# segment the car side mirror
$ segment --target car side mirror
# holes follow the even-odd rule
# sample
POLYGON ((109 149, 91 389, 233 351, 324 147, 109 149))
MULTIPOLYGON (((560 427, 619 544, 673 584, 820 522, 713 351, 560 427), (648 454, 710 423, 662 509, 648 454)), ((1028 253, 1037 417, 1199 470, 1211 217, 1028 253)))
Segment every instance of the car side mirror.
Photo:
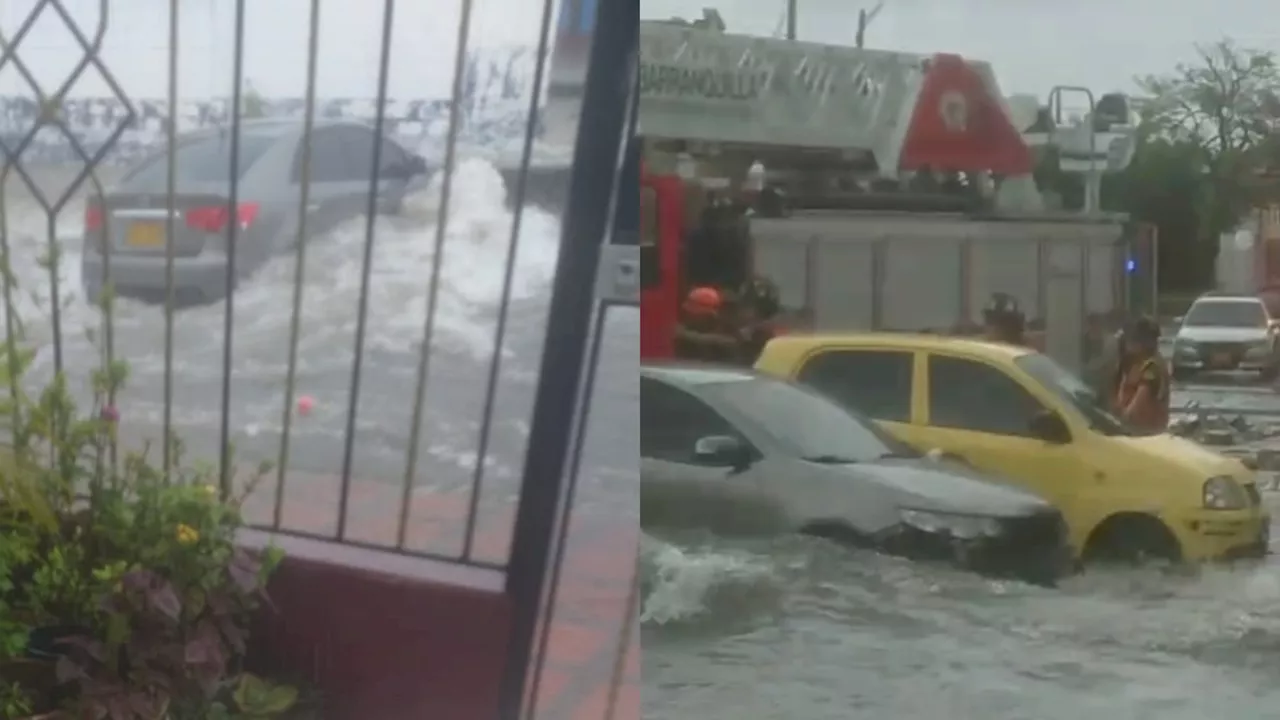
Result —
POLYGON ((1033 437, 1052 444, 1067 444, 1072 440, 1070 431, 1062 417, 1056 413, 1047 410, 1040 412, 1033 416, 1029 424, 1029 429, 1033 437))
POLYGON ((730 436, 705 436, 696 441, 694 451, 695 460, 701 464, 728 467, 739 469, 745 468, 750 462, 750 449, 744 442, 737 438, 730 436))
POLYGON ((1185 319, 1185 316, 1175 316, 1173 319, 1173 323, 1176 325, 1182 325, 1185 319))

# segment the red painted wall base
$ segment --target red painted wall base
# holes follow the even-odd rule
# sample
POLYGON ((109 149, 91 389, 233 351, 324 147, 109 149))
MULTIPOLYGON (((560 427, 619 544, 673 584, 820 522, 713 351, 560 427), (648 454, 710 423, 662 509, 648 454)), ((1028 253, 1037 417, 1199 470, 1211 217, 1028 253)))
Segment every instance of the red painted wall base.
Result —
POLYGON ((243 544, 259 548, 272 541, 287 553, 269 590, 275 610, 265 608, 256 625, 250 665, 271 677, 307 680, 321 692, 325 720, 419 720, 427 717, 454 720, 494 720, 500 678, 505 666, 511 607, 502 593, 502 573, 291 536, 245 530, 243 544))

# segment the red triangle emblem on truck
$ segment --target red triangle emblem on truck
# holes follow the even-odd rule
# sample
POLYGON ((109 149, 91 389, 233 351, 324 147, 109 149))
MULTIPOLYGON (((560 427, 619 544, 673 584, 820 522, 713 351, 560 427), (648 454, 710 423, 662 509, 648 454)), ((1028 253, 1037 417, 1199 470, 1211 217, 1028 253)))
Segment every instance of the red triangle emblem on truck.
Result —
POLYGON ((910 171, 926 168, 942 171, 989 171, 1007 176, 1030 174, 1034 165, 1032 154, 982 76, 959 55, 937 54, 929 62, 901 150, 899 169, 910 171))

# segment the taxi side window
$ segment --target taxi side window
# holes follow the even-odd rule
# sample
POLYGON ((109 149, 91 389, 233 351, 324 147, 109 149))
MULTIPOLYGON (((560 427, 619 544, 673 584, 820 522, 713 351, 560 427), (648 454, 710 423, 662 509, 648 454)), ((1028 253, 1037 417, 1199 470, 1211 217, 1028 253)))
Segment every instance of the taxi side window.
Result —
POLYGON ((913 354, 909 352, 880 350, 834 350, 824 352, 807 360, 798 374, 798 380, 830 398, 876 420, 896 422, 909 422, 911 413, 913 354))
POLYGON ((649 378, 641 378, 641 398, 640 453, 642 457, 695 465, 694 449, 698 439, 710 436, 728 436, 743 439, 736 429, 714 409, 682 390, 649 378))
POLYGON ((953 357, 931 356, 928 363, 929 383, 929 416, 931 426, 1009 436, 1032 437, 1030 430, 1031 420, 1036 414, 1045 410, 1044 406, 1018 383, 996 368, 977 362, 953 357))
POLYGON ((640 195, 640 263, 642 289, 648 289, 661 285, 659 238, 658 207, 657 195, 654 189, 649 187, 642 187, 640 195))

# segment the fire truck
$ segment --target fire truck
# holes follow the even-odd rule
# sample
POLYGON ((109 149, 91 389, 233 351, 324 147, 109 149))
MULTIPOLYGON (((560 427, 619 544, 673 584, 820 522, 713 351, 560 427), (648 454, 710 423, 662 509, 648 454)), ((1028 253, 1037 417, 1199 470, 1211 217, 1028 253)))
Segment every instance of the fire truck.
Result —
POLYGON ((924 55, 731 34, 711 10, 699 22, 647 21, 640 23, 639 130, 644 148, 641 187, 642 358, 670 357, 682 299, 690 286, 703 283, 690 259, 708 238, 709 206, 740 208, 746 250, 716 269, 721 283, 756 275, 773 279, 792 327, 816 330, 885 330, 958 332, 978 324, 985 299, 998 290, 1017 297, 1046 352, 1070 367, 1080 363, 1086 322, 1128 305, 1135 272, 1154 272, 1154 238, 1131 228, 1124 216, 1099 212, 1096 199, 1100 177, 1127 164, 1133 144, 1123 96, 1094 99, 1079 88, 1056 88, 1046 108, 1035 98, 1003 98, 989 63, 949 54, 924 55), (1042 147, 1056 146, 1063 171, 1085 174, 1087 207, 1082 211, 1061 211, 1038 189, 1032 176, 1042 147), (1079 91, 1089 102, 1083 117, 1062 118, 1062 91, 1079 91), (1113 121, 1099 122, 1108 108, 1113 121))

